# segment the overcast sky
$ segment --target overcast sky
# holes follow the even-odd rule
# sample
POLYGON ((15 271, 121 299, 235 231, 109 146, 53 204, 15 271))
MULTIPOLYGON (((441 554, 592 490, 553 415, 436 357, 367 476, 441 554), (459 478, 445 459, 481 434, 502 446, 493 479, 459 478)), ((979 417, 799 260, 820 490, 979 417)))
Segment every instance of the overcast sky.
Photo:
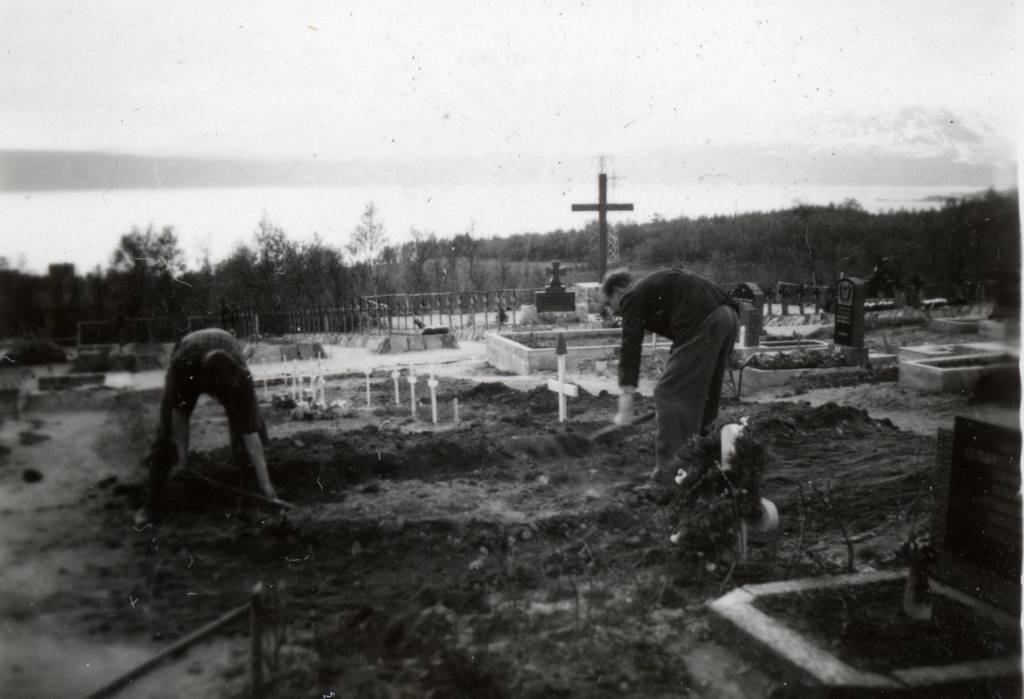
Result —
POLYGON ((155 154, 316 158, 608 153, 709 142, 772 141, 821 114, 865 114, 909 105, 989 115, 1011 137, 1021 110, 1021 2, 905 1, 690 3, 676 1, 542 2, 265 2, 161 1, 0 0, 0 148, 90 149, 155 154))

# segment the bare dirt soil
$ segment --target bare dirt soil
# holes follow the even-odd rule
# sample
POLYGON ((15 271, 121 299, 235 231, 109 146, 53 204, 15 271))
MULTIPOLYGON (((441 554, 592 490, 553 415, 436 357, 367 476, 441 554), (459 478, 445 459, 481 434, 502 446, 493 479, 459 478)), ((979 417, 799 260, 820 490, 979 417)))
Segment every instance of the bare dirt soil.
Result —
MULTIPOLYGON (((781 527, 773 534, 751 534, 749 559, 732 567, 702 552, 680 550, 668 541, 682 515, 672 493, 638 491, 653 466, 653 425, 634 426, 579 457, 548 448, 561 433, 581 438, 609 422, 616 396, 594 390, 570 401, 570 423, 558 424, 556 399, 539 377, 527 386, 479 369, 473 378, 439 377, 439 428, 430 424, 430 404, 422 382, 416 419, 408 406, 394 406, 391 380, 373 382, 374 408, 364 410, 365 380, 361 373, 331 383, 331 397, 347 400, 345 415, 326 420, 294 421, 288 412, 263 405, 272 439, 267 459, 280 496, 297 507, 282 513, 178 473, 167 487, 163 522, 138 531, 130 522, 144 494, 145 474, 139 463, 154 429, 159 391, 91 390, 36 399, 22 420, 0 424, 0 565, 5 572, 0 587, 0 696, 85 695, 128 668, 245 601, 257 581, 267 588, 270 696, 435 697, 765 696, 774 682, 712 636, 705 603, 739 584, 904 565, 897 551, 912 529, 924 530, 934 508, 935 427, 952 425, 952 414, 968 406, 969 397, 905 393, 889 381, 726 399, 720 424, 746 417, 772 457, 760 490, 779 507, 781 527), (452 424, 452 399, 458 397, 462 423, 452 424), (42 662, 38 654, 58 654, 65 663, 42 662)), ((131 690, 133 696, 247 696, 247 630, 243 622, 131 690)), ((227 484, 254 487, 233 468, 222 409, 203 400, 193 418, 192 469, 227 484)), ((637 414, 653 408, 649 398, 638 399, 637 414)), ((897 329, 886 329, 886 343, 899 342, 897 329)))

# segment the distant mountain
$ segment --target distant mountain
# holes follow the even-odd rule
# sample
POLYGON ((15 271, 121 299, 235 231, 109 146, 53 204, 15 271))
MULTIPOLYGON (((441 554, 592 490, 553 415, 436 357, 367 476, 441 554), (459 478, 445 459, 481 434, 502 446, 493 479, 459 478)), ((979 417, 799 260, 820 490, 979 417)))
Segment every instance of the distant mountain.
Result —
POLYGON ((947 110, 907 108, 889 112, 859 115, 847 113, 799 119, 772 133, 771 145, 748 143, 719 144, 647 154, 645 161, 655 179, 689 178, 704 182, 846 185, 906 185, 1009 186, 1016 183, 1016 154, 1011 144, 982 116, 958 117, 947 110))
POLYGON ((400 179, 402 173, 387 163, 271 161, 228 159, 157 157, 141 155, 80 151, 0 150, 0 191, 100 189, 137 189, 272 186, 300 186, 314 184, 361 184, 400 179))
MULTIPOLYGON (((981 116, 959 117, 946 110, 910 108, 884 113, 859 115, 841 114, 794 120, 758 143, 714 143, 615 155, 616 169, 638 182, 825 185, 901 185, 1010 186, 1016 184, 1016 153, 998 131, 981 116)), ((80 151, 0 150, 0 191, 334 185, 398 185, 530 181, 550 171, 553 157, 526 156, 467 159, 383 161, 262 160, 160 157, 80 151)), ((557 176, 592 171, 594 158, 581 156, 557 159, 557 176)))

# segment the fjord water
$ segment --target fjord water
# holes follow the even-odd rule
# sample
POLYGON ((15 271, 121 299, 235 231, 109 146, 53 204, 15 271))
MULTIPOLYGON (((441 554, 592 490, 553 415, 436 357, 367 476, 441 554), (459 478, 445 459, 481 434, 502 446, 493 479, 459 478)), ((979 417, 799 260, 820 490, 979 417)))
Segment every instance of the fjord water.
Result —
MULTIPOLYGON (((585 227, 597 214, 571 212, 571 203, 596 203, 596 182, 576 183, 570 188, 543 182, 525 184, 292 187, 43 191, 0 193, 0 237, 3 253, 14 264, 23 255, 28 270, 42 273, 51 262, 73 262, 81 272, 108 263, 118 240, 134 226, 175 226, 190 264, 194 264, 205 247, 214 261, 224 258, 239 243, 251 243, 258 223, 263 215, 297 240, 311 240, 315 233, 328 244, 344 246, 368 202, 373 202, 391 243, 409 240, 411 228, 445 237, 470 230, 482 237, 585 227)), ((978 187, 646 184, 625 179, 610 188, 609 202, 634 203, 634 211, 609 213, 609 222, 650 221, 655 215, 664 218, 711 216, 782 209, 801 203, 823 205, 854 199, 869 212, 903 209, 930 209, 942 206, 942 198, 978 191, 978 187)))

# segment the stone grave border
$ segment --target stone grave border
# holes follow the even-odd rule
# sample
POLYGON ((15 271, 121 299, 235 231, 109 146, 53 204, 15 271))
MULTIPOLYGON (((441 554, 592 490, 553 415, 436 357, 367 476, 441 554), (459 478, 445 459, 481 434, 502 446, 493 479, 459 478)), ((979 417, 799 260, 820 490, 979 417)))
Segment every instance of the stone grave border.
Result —
MULTIPOLYGON (((549 337, 557 341, 558 334, 564 334, 570 350, 570 355, 573 362, 583 359, 607 359, 616 356, 621 344, 621 328, 606 329, 560 330, 510 333, 500 334, 492 332, 485 335, 487 361, 499 370, 512 372, 519 375, 527 375, 542 371, 557 371, 556 346, 537 348, 531 348, 517 340, 529 337, 549 337), (580 338, 586 338, 587 345, 573 344, 580 338), (598 344, 603 337, 607 337, 609 342, 598 344)), ((650 343, 645 341, 643 350, 645 354, 649 352, 650 343)))
MULTIPOLYGON (((787 681, 804 684, 823 685, 830 688, 887 689, 950 689, 988 682, 1019 682, 1021 667, 1020 656, 959 663, 943 666, 923 666, 897 669, 887 675, 859 670, 849 665, 801 634, 755 607, 754 603, 758 598, 820 589, 871 584, 907 578, 907 569, 793 580, 739 587, 709 603, 712 622, 720 632, 736 639, 740 648, 751 652, 764 664, 787 681)), ((935 580, 930 580, 931 591, 968 606, 997 623, 1016 629, 1020 621, 997 609, 935 580)))
POLYGON ((930 359, 919 359, 900 361, 898 386, 924 392, 967 393, 973 391, 982 372, 988 369, 1004 366, 1011 367, 1016 366, 1018 362, 1010 352, 998 352, 956 355, 930 359), (978 366, 948 367, 944 365, 960 363, 966 360, 990 360, 987 364, 978 366))

